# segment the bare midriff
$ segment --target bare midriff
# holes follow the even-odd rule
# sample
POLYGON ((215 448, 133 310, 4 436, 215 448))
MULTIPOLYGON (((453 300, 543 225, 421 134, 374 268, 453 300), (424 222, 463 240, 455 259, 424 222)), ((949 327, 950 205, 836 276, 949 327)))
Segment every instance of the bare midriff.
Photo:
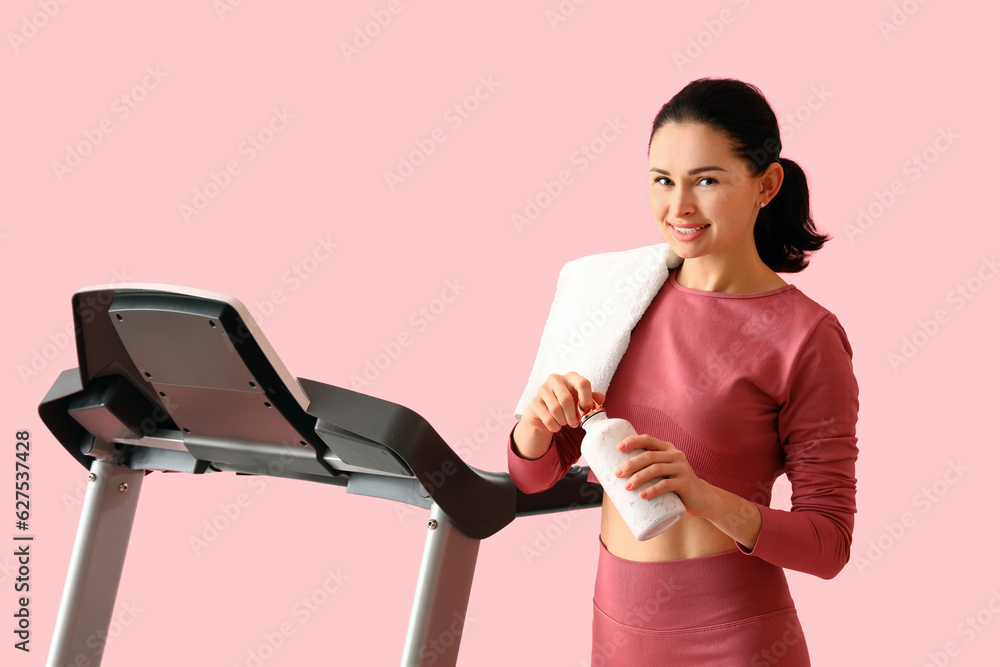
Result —
POLYGON ((603 502, 601 525, 601 538, 610 553, 624 559, 638 561, 652 561, 681 560, 731 551, 738 548, 735 541, 706 519, 685 514, 669 529, 646 541, 638 542, 606 493, 603 502))

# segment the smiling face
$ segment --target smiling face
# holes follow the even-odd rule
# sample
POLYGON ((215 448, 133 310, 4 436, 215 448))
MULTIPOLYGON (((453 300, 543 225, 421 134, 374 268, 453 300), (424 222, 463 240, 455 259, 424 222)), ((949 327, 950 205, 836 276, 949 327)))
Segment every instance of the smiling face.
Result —
POLYGON ((659 230, 675 253, 684 260, 697 259, 704 267, 719 270, 724 266, 728 272, 760 263, 753 236, 753 230, 761 202, 768 202, 781 184, 781 166, 774 162, 761 177, 752 177, 746 163, 733 152, 726 134, 704 123, 666 123, 653 136, 649 153, 649 195, 651 209, 659 230))

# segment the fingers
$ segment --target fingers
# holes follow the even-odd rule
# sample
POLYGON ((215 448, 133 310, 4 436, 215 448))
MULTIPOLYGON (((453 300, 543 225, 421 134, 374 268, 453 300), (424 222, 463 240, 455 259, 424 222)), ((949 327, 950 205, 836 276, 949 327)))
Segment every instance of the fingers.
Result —
MULTIPOLYGON (((540 393, 531 400, 523 415, 522 419, 535 429, 546 430, 553 433, 558 432, 562 426, 559 422, 557 417, 553 414, 546 397, 540 393)), ((554 405, 558 406, 557 401, 554 405)))
POLYGON ((685 454, 671 443, 645 434, 626 438, 619 443, 619 451, 638 451, 624 462, 614 473, 616 477, 625 479, 624 487, 628 490, 643 489, 638 493, 642 499, 651 499, 670 491, 675 491, 680 495, 682 489, 687 489, 692 482, 697 480, 687 461, 685 454))
MULTIPOLYGON (((651 480, 657 480, 666 481, 674 479, 681 472, 676 465, 664 463, 655 463, 646 466, 632 473, 627 470, 617 476, 626 478, 625 487, 628 490, 637 490, 651 480)), ((672 482, 666 485, 670 486, 672 482)))
MULTIPOLYGON (((662 441, 657 441, 669 446, 669 449, 656 449, 651 447, 634 455, 623 463, 615 472, 616 476, 622 478, 631 478, 632 488, 636 488, 650 479, 657 477, 674 476, 682 473, 686 464, 686 458, 682 452, 673 448, 672 444, 662 441)), ((622 442, 627 450, 638 449, 634 445, 634 438, 628 438, 622 442)))
POLYGON ((646 434, 635 436, 631 436, 621 441, 618 445, 618 449, 625 452, 637 449, 643 449, 650 451, 679 452, 673 444, 667 441, 660 440, 646 434))
MULTIPOLYGON (((666 478, 648 486, 639 492, 640 497, 646 499, 650 499, 676 489, 673 488, 675 482, 670 478, 666 478)), ((638 488, 643 484, 636 484, 633 488, 638 488)))
POLYGON ((540 392, 544 401, 552 416, 559 425, 580 426, 581 412, 590 411, 593 402, 589 380, 572 371, 564 375, 553 374, 548 377, 540 392))
POLYGON ((574 371, 571 371, 564 376, 566 383, 572 390, 575 394, 577 401, 576 407, 581 413, 586 413, 594 409, 598 402, 603 402, 604 396, 601 392, 593 392, 591 382, 574 371), (598 398, 595 401, 595 393, 598 398))
POLYGON ((591 394, 594 405, 591 406, 591 409, 597 405, 595 404, 603 404, 606 400, 606 395, 600 392, 592 392, 591 394))
POLYGON ((579 427, 582 415, 592 410, 599 404, 603 404, 606 397, 603 392, 593 392, 590 381, 577 373, 570 371, 564 375, 554 374, 549 375, 525 410, 523 417, 534 428, 543 428, 551 432, 557 432, 564 426, 579 427))
POLYGON ((572 427, 578 426, 580 421, 577 398, 577 391, 563 376, 551 375, 543 387, 550 389, 542 397, 551 415, 558 425, 568 425, 572 427))
POLYGON ((579 426, 580 416, 578 408, 579 401, 578 397, 581 392, 589 393, 589 382, 575 373, 565 375, 552 374, 547 377, 525 410, 523 417, 533 427, 547 430, 554 433, 559 431, 565 424, 574 427, 579 426))

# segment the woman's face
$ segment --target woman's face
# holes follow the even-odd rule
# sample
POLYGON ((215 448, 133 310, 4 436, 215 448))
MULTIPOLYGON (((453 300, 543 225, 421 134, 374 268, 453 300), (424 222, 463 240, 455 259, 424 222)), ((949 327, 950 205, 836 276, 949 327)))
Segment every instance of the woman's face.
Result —
POLYGON ((685 259, 710 256, 721 261, 734 261, 738 266, 757 257, 753 228, 762 201, 769 201, 771 191, 776 192, 772 177, 776 167, 780 186, 780 165, 775 164, 759 178, 752 177, 745 162, 732 151, 726 134, 703 123, 668 123, 660 128, 652 138, 649 155, 650 173, 649 193, 651 209, 660 232, 677 255, 685 259))

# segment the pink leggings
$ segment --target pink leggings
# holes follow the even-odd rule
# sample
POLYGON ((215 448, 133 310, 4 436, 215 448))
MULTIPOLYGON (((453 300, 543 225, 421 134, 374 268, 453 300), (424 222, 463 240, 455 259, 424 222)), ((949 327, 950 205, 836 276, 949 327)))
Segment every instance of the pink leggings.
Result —
POLYGON ((810 663, 805 639, 782 568, 736 551, 683 560, 646 562, 623 559, 610 553, 599 535, 600 551, 594 597, 592 667, 723 667, 740 665, 747 667, 808 667, 810 663))

